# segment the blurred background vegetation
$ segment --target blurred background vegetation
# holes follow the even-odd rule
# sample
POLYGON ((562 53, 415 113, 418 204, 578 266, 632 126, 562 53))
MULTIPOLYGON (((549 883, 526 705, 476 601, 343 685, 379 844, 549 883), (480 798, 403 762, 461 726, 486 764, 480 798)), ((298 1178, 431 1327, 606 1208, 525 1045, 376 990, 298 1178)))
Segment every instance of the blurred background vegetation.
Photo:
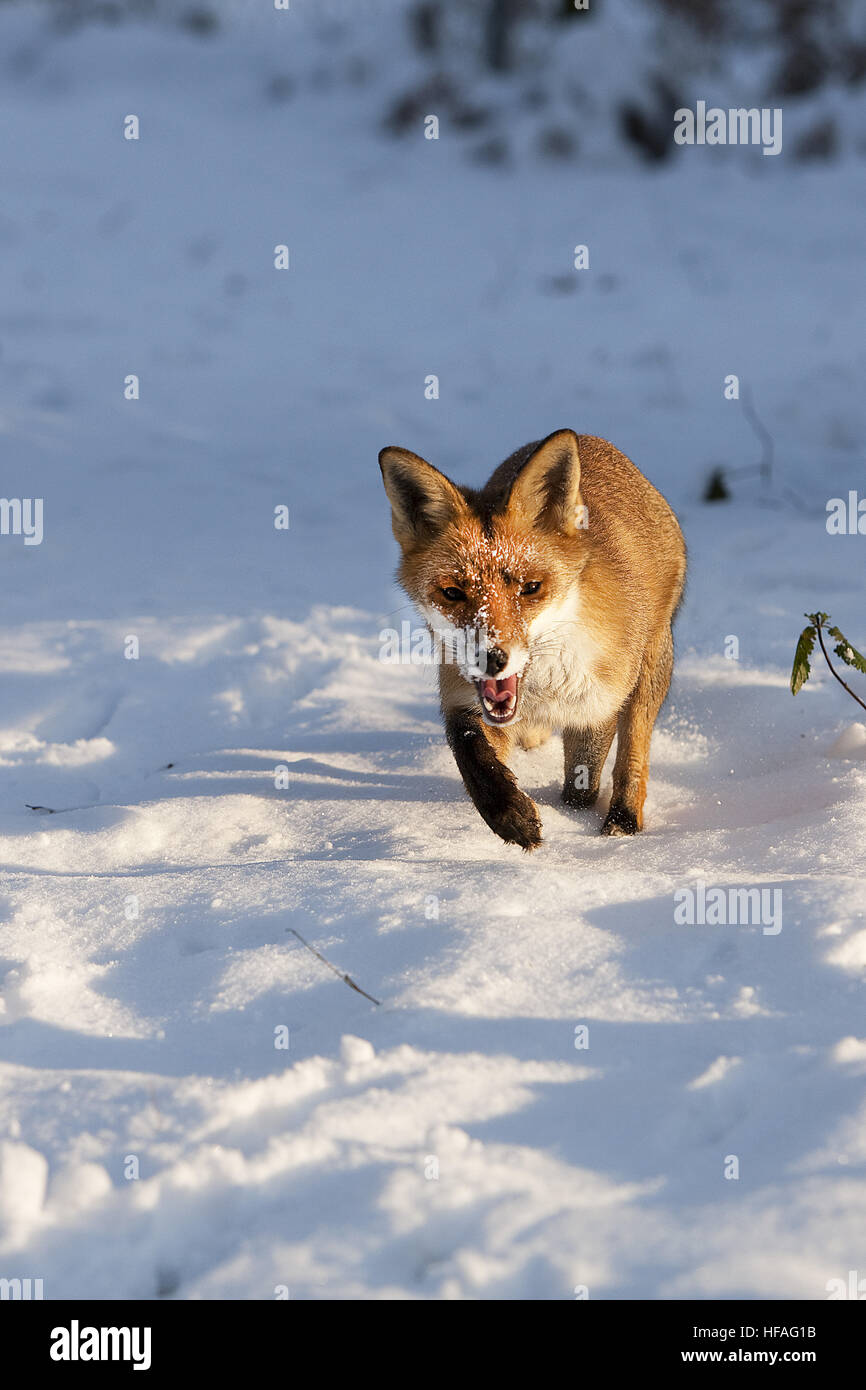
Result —
MULTIPOLYGON (((860 98, 866 86, 866 4, 861 0, 585 0, 589 8, 576 10, 574 0, 289 0, 293 21, 319 27, 324 51, 336 55, 357 40, 372 17, 380 34, 384 17, 390 20, 391 43, 375 55, 390 77, 380 110, 383 131, 396 139, 410 134, 431 110, 465 141, 469 157, 491 164, 504 163, 523 150, 559 160, 607 157, 610 146, 584 139, 588 125, 607 124, 610 139, 649 165, 677 157, 671 134, 674 110, 700 97, 719 104, 784 106, 787 130, 794 130, 789 149, 799 159, 829 159, 847 147, 866 154, 866 127, 860 98)), ((212 34, 262 19, 274 0, 5 0, 5 4, 42 3, 54 28, 71 31, 85 24, 168 24, 206 41, 212 34)), ((274 83, 274 99, 289 100, 296 75, 288 71, 274 83)), ((365 59, 342 68, 345 81, 365 81, 365 59)), ((328 71, 326 57, 320 76, 334 82, 340 75, 328 71)))

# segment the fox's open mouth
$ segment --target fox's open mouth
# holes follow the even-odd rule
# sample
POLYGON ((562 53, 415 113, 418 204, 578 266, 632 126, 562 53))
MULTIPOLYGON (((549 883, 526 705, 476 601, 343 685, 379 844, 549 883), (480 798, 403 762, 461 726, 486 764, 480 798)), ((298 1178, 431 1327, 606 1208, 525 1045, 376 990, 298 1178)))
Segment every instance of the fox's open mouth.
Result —
POLYGON ((503 725, 511 722, 517 713, 519 694, 519 676, 515 674, 501 679, 487 678, 476 681, 478 691, 485 719, 492 724, 503 725))

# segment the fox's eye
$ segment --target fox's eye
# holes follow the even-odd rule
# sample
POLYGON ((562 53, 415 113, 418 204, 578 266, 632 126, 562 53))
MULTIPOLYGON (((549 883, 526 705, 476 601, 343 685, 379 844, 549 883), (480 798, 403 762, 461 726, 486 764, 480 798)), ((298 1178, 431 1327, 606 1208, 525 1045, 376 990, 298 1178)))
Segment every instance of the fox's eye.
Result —
POLYGON ((541 589, 541 581, 531 581, 522 587, 521 594, 525 596, 530 596, 535 594, 541 589))
POLYGON ((460 589, 452 585, 441 590, 445 598, 452 602, 461 602, 466 600, 466 594, 460 589))

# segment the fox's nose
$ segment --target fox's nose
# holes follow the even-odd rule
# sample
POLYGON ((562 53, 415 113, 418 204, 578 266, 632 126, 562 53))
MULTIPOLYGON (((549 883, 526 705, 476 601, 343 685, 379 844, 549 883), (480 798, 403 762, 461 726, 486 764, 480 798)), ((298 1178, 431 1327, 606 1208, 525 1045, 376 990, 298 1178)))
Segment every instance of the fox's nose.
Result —
POLYGON ((507 653, 498 647, 488 648, 487 657, 486 672, 488 676, 496 676, 507 665, 508 659, 507 653))

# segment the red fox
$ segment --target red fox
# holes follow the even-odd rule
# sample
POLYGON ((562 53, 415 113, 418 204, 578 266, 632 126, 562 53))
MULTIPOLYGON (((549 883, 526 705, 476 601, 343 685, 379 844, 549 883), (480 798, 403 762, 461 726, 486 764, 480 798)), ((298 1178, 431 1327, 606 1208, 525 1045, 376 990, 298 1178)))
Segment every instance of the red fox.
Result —
POLYGON ((598 795, 603 764, 618 731, 612 798, 601 832, 608 835, 632 834, 642 829, 652 729, 670 684, 673 660, 672 621, 683 591, 687 555, 680 527, 668 503, 627 457, 605 440, 562 429, 517 450, 496 469, 482 490, 457 485, 417 455, 395 446, 381 450, 379 461, 392 511, 392 528, 402 552, 397 578, 436 636, 456 644, 459 637, 480 637, 480 659, 443 660, 438 670, 446 735, 468 793, 486 824, 505 841, 533 851, 541 842, 541 823, 535 803, 519 789, 506 761, 513 746, 535 748, 556 728, 562 731, 565 762, 563 801, 575 808, 592 807, 598 795))

